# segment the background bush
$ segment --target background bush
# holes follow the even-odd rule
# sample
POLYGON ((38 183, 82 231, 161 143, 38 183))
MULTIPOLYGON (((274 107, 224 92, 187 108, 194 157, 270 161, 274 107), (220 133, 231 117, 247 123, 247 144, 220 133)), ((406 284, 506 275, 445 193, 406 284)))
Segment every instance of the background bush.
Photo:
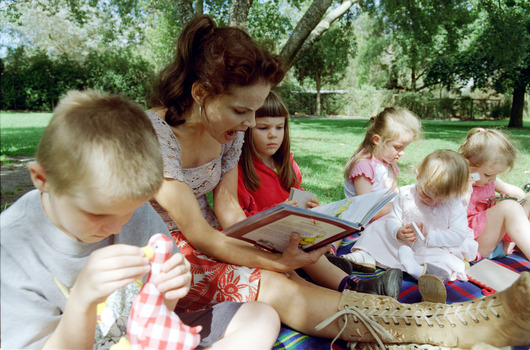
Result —
POLYGON ((44 52, 38 51, 31 53, 27 52, 24 47, 19 47, 13 50, 9 50, 7 57, 2 61, 3 69, 0 87, 2 92, 0 102, 0 110, 24 110, 49 111, 53 109, 59 100, 69 89, 94 89, 112 93, 121 93, 136 101, 143 102, 154 75, 154 68, 149 62, 125 49, 101 52, 92 51, 82 62, 75 61, 66 55, 61 56, 55 60, 50 59, 44 52))

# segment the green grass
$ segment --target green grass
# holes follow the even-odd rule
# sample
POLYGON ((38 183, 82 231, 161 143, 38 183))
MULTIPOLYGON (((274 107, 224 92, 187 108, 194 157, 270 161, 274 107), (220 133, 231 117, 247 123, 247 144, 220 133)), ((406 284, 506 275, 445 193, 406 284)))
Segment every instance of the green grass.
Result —
MULTIPOLYGON (((366 119, 350 119, 296 118, 291 120, 291 149, 300 168, 303 176, 303 188, 317 194, 321 204, 344 198, 343 187, 343 173, 346 162, 364 138, 366 119)), ((400 168, 399 186, 415 183, 415 170, 426 155, 437 149, 448 149, 457 150, 470 128, 477 126, 486 127, 501 127, 508 123, 504 121, 423 121, 424 139, 413 143, 406 148, 405 153, 398 163, 400 168)), ((513 170, 498 176, 505 181, 520 186, 530 182, 530 174, 524 172, 530 170, 530 126, 526 121, 524 129, 504 129, 511 136, 520 151, 513 170)))
POLYGON ((30 113, 6 112, 2 111, 0 114, 0 133, 1 141, 0 146, 1 150, 0 155, 0 161, 3 163, 9 163, 8 156, 29 156, 34 155, 38 143, 46 126, 47 126, 52 115, 51 113, 30 113))
MULTIPOLYGON (((343 170, 346 162, 364 138, 366 119, 293 118, 291 122, 291 134, 292 150, 303 174, 303 186, 306 190, 316 193, 322 204, 343 198, 343 170)), ((415 169, 426 155, 437 149, 448 148, 456 151, 469 129, 475 126, 490 127, 501 127, 507 125, 507 120, 499 121, 423 121, 424 139, 413 143, 406 148, 405 154, 399 161, 400 170, 399 185, 415 183, 415 169)), ((1 136, 1 148, 0 161, 7 162, 10 156, 21 155, 33 155, 41 135, 51 116, 51 113, 20 113, 2 112, 0 116, 1 136)), ((520 151, 513 170, 499 176, 505 181, 520 186, 530 182, 530 174, 524 172, 530 170, 530 123, 525 120, 525 127, 521 129, 504 129, 516 143, 520 151)))

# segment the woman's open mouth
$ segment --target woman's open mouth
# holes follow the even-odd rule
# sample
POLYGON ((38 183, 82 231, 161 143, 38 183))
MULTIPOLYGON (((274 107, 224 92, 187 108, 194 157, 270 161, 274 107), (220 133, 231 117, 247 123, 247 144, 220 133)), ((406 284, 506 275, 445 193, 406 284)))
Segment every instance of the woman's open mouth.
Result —
POLYGON ((225 132, 225 138, 229 141, 233 140, 236 136, 237 135, 237 131, 233 130, 229 130, 225 132))

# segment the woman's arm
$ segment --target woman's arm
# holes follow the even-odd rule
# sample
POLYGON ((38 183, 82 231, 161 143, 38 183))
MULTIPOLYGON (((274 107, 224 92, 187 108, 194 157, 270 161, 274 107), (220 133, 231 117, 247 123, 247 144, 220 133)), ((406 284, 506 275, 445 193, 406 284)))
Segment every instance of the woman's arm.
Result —
POLYGON ((237 186, 238 184, 238 168, 235 167, 226 173, 222 179, 213 190, 213 194, 214 212, 222 228, 226 228, 246 218, 246 216, 239 203, 237 194, 238 190, 237 186))
MULTIPOLYGON (((251 267, 259 267, 280 272, 290 271, 314 263, 329 247, 325 247, 306 253, 298 248, 299 238, 292 240, 291 246, 282 254, 269 253, 256 248, 250 244, 241 240, 229 237, 209 225, 203 217, 198 203, 192 191, 186 183, 176 180, 165 179, 161 188, 155 197, 158 202, 168 213, 192 245, 207 255, 227 263, 251 267)), ((216 196, 223 195, 227 188, 215 189, 216 196)), ((220 219, 220 224, 225 224, 230 220, 220 219)), ((235 180, 234 178, 225 176, 224 180, 230 179, 235 180)))

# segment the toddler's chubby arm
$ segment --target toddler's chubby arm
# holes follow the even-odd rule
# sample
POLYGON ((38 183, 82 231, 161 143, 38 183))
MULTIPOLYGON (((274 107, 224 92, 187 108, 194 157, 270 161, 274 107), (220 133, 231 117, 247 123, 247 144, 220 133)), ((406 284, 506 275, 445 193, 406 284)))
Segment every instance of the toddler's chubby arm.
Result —
POLYGON ((515 197, 519 200, 520 200, 526 197, 525 196, 524 190, 516 186, 505 182, 498 178, 495 181, 495 191, 501 194, 506 194, 506 195, 511 197, 515 197))
POLYGON ((97 312, 96 308, 98 304, 104 301, 113 292, 142 277, 150 269, 149 260, 144 254, 143 250, 139 247, 120 244, 105 247, 95 251, 90 255, 85 265, 79 274, 72 288, 62 317, 53 333, 44 344, 44 348, 54 349, 63 348, 79 349, 92 348, 94 342, 97 312))
POLYGON ((177 252, 170 257, 162 266, 161 273, 151 279, 151 282, 155 284, 159 291, 164 294, 165 303, 169 310, 174 310, 175 307, 179 299, 183 298, 190 290, 192 275, 190 271, 190 264, 181 252, 177 252))

